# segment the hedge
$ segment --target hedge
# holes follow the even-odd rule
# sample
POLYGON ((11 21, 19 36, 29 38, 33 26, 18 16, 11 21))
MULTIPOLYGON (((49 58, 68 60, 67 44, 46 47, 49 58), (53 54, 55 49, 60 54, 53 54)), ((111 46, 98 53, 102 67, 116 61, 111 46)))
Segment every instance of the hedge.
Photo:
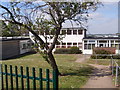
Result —
POLYGON ((82 53, 81 49, 80 51, 78 47, 72 47, 70 48, 57 48, 55 52, 53 53, 58 54, 81 54, 82 53))

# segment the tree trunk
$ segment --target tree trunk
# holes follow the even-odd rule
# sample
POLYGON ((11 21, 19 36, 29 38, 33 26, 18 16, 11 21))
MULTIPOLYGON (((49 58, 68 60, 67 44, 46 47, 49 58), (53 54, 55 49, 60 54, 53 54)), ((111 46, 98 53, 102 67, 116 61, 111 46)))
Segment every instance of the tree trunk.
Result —
POLYGON ((57 70, 58 74, 58 75, 62 75, 61 74, 58 69, 58 67, 56 63, 55 59, 51 51, 50 53, 49 51, 48 55, 49 61, 50 59, 50 64, 53 70, 57 70))

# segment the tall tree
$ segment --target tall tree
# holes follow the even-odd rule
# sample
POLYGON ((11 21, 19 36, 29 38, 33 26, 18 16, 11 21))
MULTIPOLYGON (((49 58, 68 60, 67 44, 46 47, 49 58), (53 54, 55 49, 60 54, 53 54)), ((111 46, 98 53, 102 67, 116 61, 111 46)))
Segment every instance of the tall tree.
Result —
POLYGON ((18 25, 14 24, 9 22, 7 26, 8 27, 10 32, 11 32, 10 36, 20 36, 20 30, 18 25))
POLYGON ((10 31, 6 24, 3 20, 0 20, 0 36, 3 37, 10 36, 10 31))
POLYGON ((43 51, 42 54, 46 61, 50 64, 52 68, 58 70, 58 72, 59 72, 55 59, 52 53, 52 52, 55 47, 55 45, 60 35, 60 31, 62 27, 62 24, 67 20, 73 21, 77 23, 78 24, 82 24, 82 22, 87 20, 88 15, 89 11, 93 11, 97 9, 100 3, 98 2, 89 2, 85 1, 87 2, 37 2, 39 3, 33 2, 10 2, 7 6, 3 4, 0 5, 0 6, 4 11, 5 12, 1 14, 2 16, 5 20, 19 25, 22 26, 27 29, 34 35, 36 42, 36 46, 40 48, 44 49, 44 53, 43 51), (52 37, 53 41, 51 45, 49 47, 47 43, 48 38, 47 36, 49 35, 52 37), (35 31, 36 30, 38 30, 44 38, 43 40, 35 31))

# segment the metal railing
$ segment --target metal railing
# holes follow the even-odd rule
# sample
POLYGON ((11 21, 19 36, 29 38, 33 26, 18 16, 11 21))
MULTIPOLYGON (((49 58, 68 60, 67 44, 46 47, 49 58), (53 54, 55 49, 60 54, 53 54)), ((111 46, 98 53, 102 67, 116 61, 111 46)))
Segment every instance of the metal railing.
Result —
POLYGON ((120 67, 116 61, 115 58, 114 60, 112 56, 111 59, 111 66, 112 76, 114 77, 115 75, 115 86, 118 87, 120 86, 120 67))
POLYGON ((116 59, 113 58, 114 55, 117 55, 115 54, 95 54, 96 56, 96 64, 97 62, 97 57, 100 56, 109 56, 110 58, 110 64, 111 74, 114 78, 114 83, 116 87, 119 87, 120 85, 120 67, 117 62, 116 59))
POLYGON ((17 66, 13 67, 12 65, 7 66, 9 65, 1 65, 1 72, 0 70, 1 78, 1 85, 2 90, 4 89, 8 90, 10 88, 12 89, 10 90, 15 89, 22 89, 22 90, 26 88, 28 90, 32 87, 35 90, 37 89, 35 88, 40 88, 38 89, 43 90, 43 88, 46 88, 46 90, 49 90, 51 86, 49 85, 51 85, 50 82, 52 82, 53 87, 52 85, 53 90, 57 90, 58 88, 58 75, 57 70, 53 70, 52 77, 51 79, 50 74, 51 76, 49 69, 46 69, 46 73, 45 78, 43 78, 43 74, 44 74, 41 68, 40 67, 38 73, 34 67, 33 66, 32 71, 30 74, 30 69, 29 67, 23 68, 21 65, 19 69, 17 66), (24 72, 26 72, 26 75, 24 75, 24 72), (44 81, 46 85, 43 85, 44 81), (37 78, 37 73, 39 74, 37 78), (32 83, 29 82, 31 81, 32 83))

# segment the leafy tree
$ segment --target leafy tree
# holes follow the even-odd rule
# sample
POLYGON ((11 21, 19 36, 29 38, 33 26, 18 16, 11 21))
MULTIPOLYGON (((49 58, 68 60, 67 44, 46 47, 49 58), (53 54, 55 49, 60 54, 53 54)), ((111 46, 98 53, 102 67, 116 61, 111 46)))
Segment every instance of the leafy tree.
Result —
POLYGON ((0 36, 2 37, 6 36, 10 36, 10 31, 6 24, 3 20, 0 20, 0 36))
POLYGON ((10 32, 11 32, 11 35, 9 36, 20 36, 20 33, 19 26, 15 24, 9 22, 7 26, 8 27, 10 32))
POLYGON ((41 2, 35 3, 37 2, 9 2, 9 4, 7 6, 3 4, 0 5, 0 6, 4 11, 5 12, 1 14, 4 19, 9 22, 14 23, 21 26, 25 28, 34 35, 36 43, 36 45, 39 49, 39 52, 41 52, 43 57, 49 63, 53 69, 55 69, 59 71, 53 55, 52 52, 55 47, 56 42, 57 42, 60 37, 60 33, 62 26, 63 23, 67 20, 73 21, 80 25, 83 22, 87 20, 88 15, 89 11, 93 11, 97 9, 100 4, 99 2, 89 2, 85 1, 87 2, 41 2), (48 34, 53 40, 53 41, 51 45, 49 47, 47 43, 48 39, 48 34), (41 38, 35 30, 36 30, 41 33, 41 35, 45 38, 43 39, 41 38), (41 49, 45 51, 42 52, 40 51, 41 49))

